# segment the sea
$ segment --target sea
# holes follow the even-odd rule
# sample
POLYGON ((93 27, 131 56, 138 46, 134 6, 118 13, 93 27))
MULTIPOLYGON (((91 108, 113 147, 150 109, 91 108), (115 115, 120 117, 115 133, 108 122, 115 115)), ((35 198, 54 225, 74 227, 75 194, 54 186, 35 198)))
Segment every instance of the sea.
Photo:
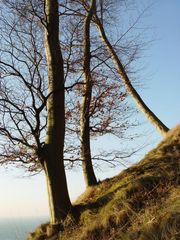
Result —
POLYGON ((26 240, 27 238, 28 233, 32 232, 37 227, 41 224, 49 221, 48 220, 46 217, 30 218, 30 217, 28 218, 22 218, 4 219, 0 219, 0 240, 26 240))

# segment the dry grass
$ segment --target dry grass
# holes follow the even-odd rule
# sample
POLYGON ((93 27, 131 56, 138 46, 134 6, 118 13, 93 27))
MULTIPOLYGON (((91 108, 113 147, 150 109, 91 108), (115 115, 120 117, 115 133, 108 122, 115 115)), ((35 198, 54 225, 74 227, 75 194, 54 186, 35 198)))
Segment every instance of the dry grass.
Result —
MULTIPOLYGON (((155 149, 148 153, 142 161, 128 169, 124 171, 114 178, 105 180, 97 186, 89 189, 78 199, 71 214, 64 223, 64 230, 60 232, 59 237, 55 236, 55 240, 108 240, 171 240, 180 239, 180 190, 179 186, 180 180, 180 126, 178 126, 168 133, 166 137, 155 149)), ((31 239, 41 239, 37 237, 31 239)))

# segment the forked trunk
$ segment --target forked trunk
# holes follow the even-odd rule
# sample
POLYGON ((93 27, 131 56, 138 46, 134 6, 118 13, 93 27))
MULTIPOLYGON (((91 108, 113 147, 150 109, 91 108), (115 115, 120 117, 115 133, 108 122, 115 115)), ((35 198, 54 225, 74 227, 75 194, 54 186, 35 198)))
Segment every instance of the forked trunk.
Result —
POLYGON ((115 65, 118 71, 120 77, 125 86, 127 91, 131 96, 140 110, 144 113, 147 118, 162 135, 165 135, 169 130, 160 120, 148 107, 144 102, 140 96, 137 92, 132 85, 124 68, 119 57, 117 55, 114 49, 108 39, 105 32, 102 24, 97 15, 95 15, 95 19, 97 27, 100 33, 101 38, 110 54, 115 65))
POLYGON ((45 16, 46 14, 45 38, 44 43, 46 52, 46 56, 48 68, 48 88, 49 96, 47 102, 47 130, 45 143, 43 151, 44 161, 44 168, 46 176, 49 199, 50 214, 51 218, 50 220, 51 224, 55 224, 59 222, 65 218, 71 208, 71 205, 67 188, 66 176, 65 175, 63 156, 64 142, 65 129, 64 98, 64 80, 63 61, 59 41, 59 25, 58 4, 58 0, 45 0, 45 16))
POLYGON ((86 187, 95 185, 97 184, 97 180, 94 171, 92 163, 91 155, 90 138, 90 108, 92 92, 92 85, 93 87, 90 69, 91 54, 90 51, 90 25, 94 10, 95 10, 95 2, 96 1, 92 0, 90 9, 85 19, 84 30, 84 65, 83 67, 85 80, 84 81, 84 90, 83 94, 84 94, 81 108, 80 125, 80 129, 81 151, 81 155, 83 171, 86 187))

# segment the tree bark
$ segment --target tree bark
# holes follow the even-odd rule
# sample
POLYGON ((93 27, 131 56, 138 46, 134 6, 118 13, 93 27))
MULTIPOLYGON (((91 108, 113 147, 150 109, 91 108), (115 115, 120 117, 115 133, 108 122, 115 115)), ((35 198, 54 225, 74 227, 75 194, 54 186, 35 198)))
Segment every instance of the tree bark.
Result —
POLYGON ((160 120, 148 107, 144 102, 140 96, 132 85, 130 80, 119 57, 117 55, 113 47, 109 41, 106 35, 105 31, 101 22, 97 15, 95 13, 95 17, 96 25, 99 31, 101 38, 110 54, 115 65, 118 71, 120 77, 125 86, 127 91, 131 96, 140 110, 142 111, 147 118, 154 126, 160 133, 160 134, 165 135, 169 130, 169 128, 163 124, 160 120))
POLYGON ((64 166, 63 155, 64 144, 65 126, 64 91, 64 79, 63 60, 60 47, 59 40, 59 25, 58 4, 58 0, 45 0, 45 13, 46 17, 45 36, 44 43, 46 52, 46 56, 48 68, 48 87, 49 97, 47 103, 47 130, 44 148, 43 150, 44 162, 43 164, 47 181, 48 195, 49 199, 50 215, 50 220, 51 224, 55 224, 59 222, 64 219, 67 215, 71 208, 71 204, 68 192, 64 166))
POLYGON ((89 114, 91 101, 92 91, 92 86, 93 86, 90 68, 91 59, 90 44, 90 25, 95 7, 95 2, 96 1, 92 0, 90 8, 85 19, 84 28, 84 61, 83 65, 84 75, 85 80, 84 81, 84 91, 83 100, 81 108, 80 125, 80 131, 81 151, 81 155, 83 171, 85 182, 87 187, 92 186, 97 184, 97 180, 94 171, 92 163, 91 153, 90 138, 90 118, 89 114))

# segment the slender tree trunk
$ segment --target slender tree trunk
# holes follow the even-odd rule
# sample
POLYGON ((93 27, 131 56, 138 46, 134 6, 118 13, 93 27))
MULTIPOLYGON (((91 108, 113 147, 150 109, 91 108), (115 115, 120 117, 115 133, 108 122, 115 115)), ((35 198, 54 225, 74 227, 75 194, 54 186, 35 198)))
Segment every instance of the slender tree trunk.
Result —
POLYGON ((63 159, 64 139, 65 132, 64 99, 64 80, 63 61, 59 41, 59 25, 58 4, 58 0, 46 0, 45 3, 46 25, 45 30, 45 38, 44 43, 46 52, 46 56, 48 68, 48 85, 49 97, 47 103, 47 130, 45 144, 43 151, 44 161, 44 168, 47 181, 48 194, 49 198, 50 214, 50 220, 51 224, 55 224, 59 222, 64 219, 71 208, 71 205, 67 188, 67 183, 66 179, 63 159))
POLYGON ((144 113, 147 118, 162 135, 165 135, 169 130, 148 107, 144 102, 140 96, 137 92, 132 85, 124 68, 123 64, 122 64, 120 59, 117 55, 114 49, 108 39, 105 32, 102 24, 100 20, 97 15, 95 15, 96 25, 100 33, 101 38, 110 54, 115 65, 117 69, 121 79, 124 84, 126 88, 126 89, 133 99, 137 105, 140 110, 144 113))
POLYGON ((90 69, 91 54, 90 51, 90 25, 94 10, 95 10, 95 2, 96 1, 92 0, 90 9, 85 19, 84 30, 84 67, 83 65, 84 71, 84 78, 85 76, 84 85, 84 93, 83 100, 81 108, 80 124, 80 128, 81 150, 81 157, 82 161, 83 171, 85 182, 87 187, 89 186, 96 185, 97 183, 96 177, 94 171, 92 163, 91 155, 90 138, 90 119, 89 115, 91 101, 92 91, 92 81, 90 69))

